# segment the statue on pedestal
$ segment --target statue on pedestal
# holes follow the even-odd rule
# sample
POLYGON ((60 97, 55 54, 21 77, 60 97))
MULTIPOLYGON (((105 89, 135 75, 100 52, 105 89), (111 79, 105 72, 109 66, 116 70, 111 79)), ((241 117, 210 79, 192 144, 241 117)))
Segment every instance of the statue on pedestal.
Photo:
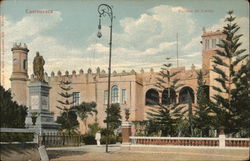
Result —
POLYGON ((54 114, 50 111, 49 98, 49 91, 51 88, 48 83, 48 82, 45 81, 45 77, 44 68, 45 61, 42 56, 39 55, 39 52, 36 52, 36 55, 33 61, 34 82, 32 80, 28 86, 29 90, 29 103, 30 109, 25 121, 27 129, 28 128, 36 128, 40 135, 53 132, 53 133, 57 133, 59 128, 60 128, 60 124, 56 123, 54 120, 54 114))
POLYGON ((42 56, 39 55, 39 52, 36 52, 36 56, 33 61, 33 70, 35 77, 37 81, 45 82, 44 73, 44 69, 43 67, 45 63, 45 61, 42 56))

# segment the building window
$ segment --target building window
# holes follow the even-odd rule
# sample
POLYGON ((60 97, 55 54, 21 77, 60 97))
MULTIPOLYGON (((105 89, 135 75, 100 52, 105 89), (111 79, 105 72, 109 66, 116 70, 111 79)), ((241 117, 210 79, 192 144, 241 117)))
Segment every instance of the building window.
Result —
POLYGON ((112 89, 112 93, 111 91, 112 97, 112 103, 118 103, 118 87, 117 86, 113 86, 112 89))
POLYGON ((80 92, 73 92, 73 104, 76 106, 80 104, 80 92))
POLYGON ((205 44, 205 48, 206 50, 209 49, 209 39, 206 39, 205 44))
POLYGON ((122 104, 126 104, 126 89, 122 89, 122 98, 121 102, 122 104))
POLYGON ((216 48, 216 39, 212 39, 212 47, 213 49, 216 48))
POLYGON ((104 104, 107 104, 108 102, 108 90, 105 90, 104 93, 104 104))
POLYGON ((23 62, 23 69, 26 70, 27 70, 27 62, 26 58, 23 62))
POLYGON ((219 44, 222 45, 223 42, 221 41, 224 40, 220 38, 219 40, 219 44))

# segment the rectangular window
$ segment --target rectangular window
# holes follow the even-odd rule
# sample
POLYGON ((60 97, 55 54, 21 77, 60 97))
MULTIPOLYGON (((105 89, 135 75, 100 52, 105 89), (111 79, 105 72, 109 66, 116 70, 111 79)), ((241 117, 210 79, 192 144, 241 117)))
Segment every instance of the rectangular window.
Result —
POLYGON ((122 98, 121 102, 122 104, 126 104, 126 89, 122 89, 122 98))
POLYGON ((212 39, 212 47, 213 49, 216 48, 216 39, 212 39))
POLYGON ((205 44, 205 48, 206 50, 209 49, 209 39, 206 39, 205 44))
POLYGON ((104 93, 104 104, 107 104, 108 102, 108 90, 105 90, 104 93))
POLYGON ((219 39, 219 43, 221 46, 223 42, 221 41, 224 39, 219 39))
POLYGON ((76 106, 80 104, 80 92, 73 92, 73 104, 76 106))
POLYGON ((111 99, 112 103, 118 103, 118 97, 119 99, 118 93, 119 89, 118 91, 118 85, 117 87, 116 85, 112 87, 111 92, 111 99))

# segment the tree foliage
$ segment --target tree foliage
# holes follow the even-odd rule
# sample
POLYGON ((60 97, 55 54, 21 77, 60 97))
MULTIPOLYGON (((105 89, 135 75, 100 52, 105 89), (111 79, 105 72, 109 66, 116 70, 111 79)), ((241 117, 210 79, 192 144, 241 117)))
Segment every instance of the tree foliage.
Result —
POLYGON ((64 131, 68 134, 70 135, 71 134, 76 130, 79 125, 78 121, 77 120, 77 116, 75 110, 72 106, 74 102, 73 101, 72 99, 73 93, 69 91, 72 90, 71 83, 70 81, 65 78, 65 80, 61 80, 59 85, 62 91, 59 93, 58 93, 61 97, 62 99, 56 101, 58 102, 62 105, 60 106, 55 106, 62 111, 61 116, 60 115, 57 119, 57 123, 61 124, 61 129, 64 133, 64 131))
POLYGON ((65 111, 64 109, 64 113, 63 111, 60 116, 57 117, 57 121, 56 122, 60 124, 61 124, 61 131, 66 133, 66 134, 70 135, 76 132, 77 127, 78 129, 79 124, 78 122, 76 113, 70 109, 66 109, 65 111))
POLYGON ((27 113, 27 107, 25 106, 19 105, 14 101, 12 99, 11 93, 8 89, 7 92, 0 84, 0 103, 1 119, 0 117, 1 123, 1 128, 20 128, 25 126, 25 120, 27 113))
MULTIPOLYGON (((121 117, 122 119, 121 114, 120 107, 119 103, 114 103, 113 105, 112 103, 109 109, 109 117, 104 120, 104 123, 107 123, 107 119, 109 122, 109 129, 111 132, 115 132, 113 131, 121 126, 121 117)), ((105 112, 107 113, 107 109, 105 112)))
POLYGON ((214 102, 213 110, 216 114, 216 122, 218 127, 225 129, 226 133, 231 133, 238 132, 240 127, 243 124, 244 114, 241 112, 249 110, 249 92, 249 77, 247 77, 247 65, 249 62, 242 66, 240 63, 244 61, 248 55, 244 53, 247 49, 239 49, 242 43, 239 41, 242 34, 237 34, 240 27, 233 21, 237 18, 233 16, 233 11, 228 11, 228 17, 224 20, 228 23, 223 27, 223 32, 226 36, 226 39, 221 41, 223 43, 216 45, 222 49, 216 50, 216 54, 213 61, 216 65, 213 67, 213 71, 219 75, 215 80, 219 83, 220 86, 213 86, 213 89, 219 93, 213 96, 214 102))
POLYGON ((93 116, 95 114, 96 116, 97 112, 96 107, 96 103, 94 102, 89 102, 91 103, 86 102, 82 102, 80 105, 76 106, 73 107, 73 110, 74 108, 76 112, 80 119, 84 122, 86 130, 87 132, 87 120, 89 116, 93 116))
POLYGON ((61 106, 57 106, 57 108, 61 110, 65 109, 69 109, 73 104, 74 103, 72 99, 73 93, 69 91, 71 91, 72 90, 71 83, 70 81, 65 79, 66 80, 61 80, 60 83, 59 87, 61 88, 61 92, 57 94, 59 94, 60 95, 62 99, 56 101, 58 102, 62 105, 61 106))
MULTIPOLYGON (((158 107, 151 107, 147 113, 148 123, 148 133, 149 135, 156 134, 160 132, 162 136, 166 136, 170 135, 173 136, 178 134, 177 130, 175 130, 179 122, 183 116, 182 109, 183 111, 183 106, 180 105, 175 102, 171 102, 171 90, 172 88, 175 92, 176 91, 182 86, 182 84, 178 84, 179 80, 180 79, 174 78, 179 72, 170 72, 169 68, 173 65, 172 64, 168 62, 171 58, 166 58, 167 60, 167 64, 164 64, 157 78, 157 82, 156 86, 159 92, 163 93, 164 89, 168 89, 168 97, 164 98, 169 103, 165 104, 159 101, 158 104, 157 102, 158 107)), ((172 97, 176 97, 175 95, 172 97)))
POLYGON ((209 88, 206 84, 203 78, 204 75, 201 70, 197 73, 197 82, 198 86, 197 93, 197 104, 195 112, 194 121, 194 128, 199 130, 200 132, 200 136, 205 137, 209 136, 209 129, 211 129, 212 123, 212 119, 210 115, 209 115, 211 112, 209 95, 209 88))
POLYGON ((248 59, 246 63, 242 65, 242 66, 238 72, 237 70, 237 79, 233 80, 235 81, 235 89, 232 90, 233 107, 234 106, 236 106, 236 110, 235 112, 237 117, 234 118, 236 123, 236 126, 240 128, 237 128, 242 131, 243 129, 244 134, 241 134, 245 137, 248 136, 249 138, 250 134, 250 89, 250 59, 248 59))

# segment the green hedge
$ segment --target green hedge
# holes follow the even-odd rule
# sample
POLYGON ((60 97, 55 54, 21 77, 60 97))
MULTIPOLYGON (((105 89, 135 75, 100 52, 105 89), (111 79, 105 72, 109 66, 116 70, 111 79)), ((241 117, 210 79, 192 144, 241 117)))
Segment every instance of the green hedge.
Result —
POLYGON ((9 133, 1 132, 0 135, 0 141, 3 142, 32 142, 34 137, 34 134, 32 133, 9 133))
POLYGON ((90 134, 85 134, 84 136, 83 134, 82 141, 82 142, 86 144, 87 145, 92 145, 96 144, 95 136, 94 136, 90 134))
MULTIPOLYGON (((94 136, 90 134, 86 134, 82 136, 82 142, 86 144, 84 145, 93 145, 97 144, 96 139, 95 141, 95 136, 94 136)), ((122 140, 123 139, 119 136, 110 135, 109 138, 109 144, 116 144, 116 142, 121 142, 122 140)), ((101 138, 101 144, 106 144, 106 136, 102 135, 101 138)))
MULTIPOLYGON (((112 135, 110 136, 109 137, 109 144, 116 144, 117 139, 116 136, 112 135)), ((101 144, 106 144, 106 136, 102 136, 101 140, 101 144)))

